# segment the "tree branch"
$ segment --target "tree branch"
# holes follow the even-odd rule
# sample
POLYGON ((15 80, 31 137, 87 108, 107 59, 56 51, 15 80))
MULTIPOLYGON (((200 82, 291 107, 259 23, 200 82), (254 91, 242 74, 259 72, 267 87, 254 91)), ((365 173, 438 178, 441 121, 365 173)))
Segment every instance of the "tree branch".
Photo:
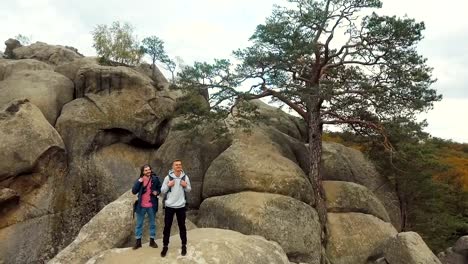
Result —
POLYGON ((384 127, 380 124, 375 123, 357 119, 346 117, 342 117, 335 113, 329 112, 330 111, 325 111, 321 113, 322 117, 324 116, 322 115, 329 115, 333 116, 338 119, 330 120, 325 120, 320 123, 325 124, 330 124, 334 125, 341 124, 351 124, 349 125, 357 124, 370 128, 377 132, 384 137, 384 141, 383 144, 385 148, 389 150, 393 150, 393 147, 390 142, 387 135, 386 135, 384 127))

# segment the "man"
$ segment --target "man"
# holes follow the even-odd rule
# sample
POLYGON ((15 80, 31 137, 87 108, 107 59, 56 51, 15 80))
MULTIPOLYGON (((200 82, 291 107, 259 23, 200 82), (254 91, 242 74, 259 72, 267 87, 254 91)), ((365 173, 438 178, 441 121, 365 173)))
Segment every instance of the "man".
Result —
POLYGON ((163 249, 161 253, 162 258, 166 256, 168 249, 171 228, 174 215, 175 214, 177 219, 181 241, 182 242, 181 255, 185 256, 187 252, 187 239, 185 222, 186 216, 186 193, 191 192, 191 186, 189 178, 182 169, 182 164, 181 160, 174 160, 172 164, 172 169, 165 178, 162 185, 161 192, 166 195, 165 202, 165 212, 163 238, 163 249))
POLYGON ((161 190, 161 185, 158 177, 153 173, 151 167, 145 163, 140 170, 140 177, 136 180, 132 189, 132 194, 138 194, 138 201, 135 210, 137 217, 137 221, 135 229, 136 244, 132 249, 137 249, 141 247, 141 243, 143 224, 146 213, 149 217, 150 233, 150 241, 149 246, 154 248, 158 247, 154 240, 156 236, 156 225, 155 218, 158 208, 158 197, 157 197, 161 190))

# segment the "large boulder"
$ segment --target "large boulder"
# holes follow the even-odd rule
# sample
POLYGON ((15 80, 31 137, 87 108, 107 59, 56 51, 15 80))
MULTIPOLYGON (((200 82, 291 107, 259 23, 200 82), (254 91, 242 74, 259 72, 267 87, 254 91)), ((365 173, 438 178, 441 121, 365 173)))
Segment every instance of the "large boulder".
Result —
POLYGON ((106 206, 85 225, 81 228, 80 232, 73 242, 70 244, 52 259, 49 263, 83 263, 96 254, 102 251, 122 245, 128 238, 133 229, 132 215, 134 196, 129 190, 115 201, 106 206))
POLYGON ((401 229, 401 217, 398 199, 394 187, 388 179, 378 173, 375 167, 360 151, 346 147, 340 144, 331 142, 323 142, 322 163, 322 174, 324 180, 352 182, 357 183, 366 187, 376 195, 376 196, 383 204, 388 213, 392 223, 397 229, 401 229))
POLYGON ((103 66, 95 64, 88 60, 80 60, 81 66, 76 73, 74 79, 76 90, 76 97, 82 97, 89 93, 105 96, 111 93, 119 92, 123 90, 129 90, 138 91, 138 95, 148 99, 152 99, 157 91, 156 87, 153 86, 154 82, 151 78, 131 68, 122 66, 103 66))
POLYGON ((438 253, 438 257, 443 264, 463 264, 468 263, 468 236, 463 236, 457 240, 454 246, 447 249, 443 252, 438 253))
POLYGON ((325 192, 328 212, 339 212, 343 213, 350 212, 358 212, 373 215, 387 222, 391 222, 386 210, 380 200, 376 198, 374 194, 370 190, 363 186, 352 182, 332 181, 323 181, 323 185, 325 192))
MULTIPOLYGON (((132 217, 133 203, 136 199, 136 196, 132 194, 129 189, 116 200, 108 204, 85 225, 83 226, 75 239, 49 262, 50 264, 57 263, 84 263, 93 256, 103 251, 114 248, 133 245, 134 241, 134 229, 136 219, 132 217)), ((157 238, 161 238, 164 220, 164 215, 161 209, 157 214, 157 238)), ((148 227, 146 225, 144 230, 143 243, 149 240, 148 235, 148 227)), ((187 220, 186 225, 188 231, 197 227, 194 224, 187 220)), ((173 224, 171 231, 172 234, 178 234, 178 229, 177 224, 173 224)), ((159 208, 162 208, 160 203, 159 208)), ((144 221, 147 223, 147 219, 144 221)))
POLYGON ((251 234, 263 236, 267 239, 278 242, 292 261, 312 263, 320 263, 320 254, 321 250, 320 237, 320 227, 317 213, 312 207, 300 201, 286 196, 276 194, 249 192, 243 192, 235 194, 208 198, 201 204, 198 216, 199 218, 197 224, 201 227, 213 227, 234 230, 246 234, 251 234))
POLYGON ((29 173, 33 170, 40 158, 50 150, 55 149, 59 149, 64 150, 64 144, 60 136, 54 128, 45 120, 44 116, 39 109, 27 100, 14 100, 3 107, 0 111, 0 150, 0 182, 6 179, 17 175, 29 173))
POLYGON ((80 70, 81 68, 88 67, 96 67, 99 65, 97 57, 82 57, 84 58, 79 58, 72 61, 68 62, 55 66, 55 71, 65 76, 71 80, 74 81, 76 77, 77 79, 77 74, 80 70))
POLYGON ((304 171, 305 175, 309 175, 309 158, 307 146, 304 143, 304 142, 289 135, 279 130, 273 126, 260 126, 259 128, 263 130, 264 135, 267 137, 265 143, 272 145, 278 150, 281 155, 287 158, 295 163, 304 171))
POLYGON ((146 76, 132 69, 124 67, 106 67, 97 65, 92 59, 88 60, 83 59, 59 66, 56 70, 74 80, 77 98, 63 106, 62 112, 56 123, 57 130, 62 137, 67 149, 69 167, 68 180, 68 186, 72 190, 69 196, 74 202, 74 216, 67 216, 63 218, 63 224, 68 236, 68 243, 77 235, 81 227, 85 224, 106 205, 111 202, 129 188, 138 174, 139 167, 144 163, 151 163, 155 152, 164 142, 170 129, 169 121, 175 109, 177 96, 167 90, 159 91, 153 86, 153 81, 146 76))
POLYGON ((266 129, 256 127, 249 133, 236 133, 232 145, 228 148, 213 161, 205 174, 203 186, 203 198, 247 191, 265 192, 286 195, 308 203, 313 202, 312 187, 304 172, 296 162, 283 155, 283 147, 271 140, 266 129))
POLYGON ((333 264, 366 263, 369 257, 372 257, 379 246, 391 237, 397 234, 396 229, 389 223, 387 223, 374 216, 360 213, 328 213, 328 224, 329 240, 327 246, 327 255, 333 264))
POLYGON ((383 255, 389 264, 397 264, 401 263, 410 264, 441 264, 440 260, 436 257, 428 247, 423 240, 417 233, 413 232, 404 232, 396 235, 388 239, 382 246, 383 255))
POLYGON ((468 235, 466 236, 464 236, 458 239, 453 247, 453 249, 454 251, 464 255, 468 256, 468 235))
POLYGON ((77 99, 65 105, 59 118, 56 125, 57 129, 62 136, 69 152, 70 156, 79 157, 103 147, 119 142, 141 141, 142 145, 147 144, 145 147, 152 147, 156 148, 161 145, 168 131, 168 119, 174 107, 174 102, 162 95, 143 96, 137 91, 130 90, 122 93, 112 93, 107 96, 102 96, 91 93, 82 98, 77 99))
POLYGON ((0 81, 4 80, 5 79, 12 74, 19 71, 34 70, 53 70, 53 68, 49 65, 43 62, 38 61, 33 59, 15 60, 9 60, 5 59, 7 60, 1 60, 0 63, 0 81))
POLYGON ((149 77, 159 85, 155 86, 160 90, 170 89, 169 88, 169 83, 168 81, 156 65, 151 65, 147 63, 142 63, 134 69, 144 74, 149 77))
POLYGON ((288 114, 282 110, 276 107, 268 105, 260 100, 252 100, 249 102, 257 107, 258 114, 262 117, 261 122, 269 126, 273 127, 286 134, 303 142, 306 142, 308 137, 306 128, 306 124, 301 118, 288 114))
POLYGON ((180 254, 180 242, 173 236, 170 241, 177 241, 171 244, 167 256, 163 258, 159 256, 159 251, 146 247, 136 250, 130 248, 122 249, 115 249, 104 252, 90 259, 87 263, 92 264, 117 263, 185 263, 226 263, 265 264, 290 264, 282 248, 276 243, 268 241, 261 237, 257 236, 247 236, 234 231, 208 228, 201 228, 192 230, 188 232, 188 238, 187 255, 183 257, 180 254))
POLYGON ((202 190, 205 174, 208 168, 214 159, 228 147, 231 141, 228 137, 221 137, 215 133, 213 127, 209 126, 203 128, 197 134, 190 130, 177 130, 173 128, 173 122, 171 122, 171 128, 163 144, 158 149, 155 154, 151 159, 151 164, 161 177, 161 181, 168 174, 168 170, 172 168, 172 161, 176 159, 182 160, 184 171, 189 175, 192 189, 188 195, 189 201, 190 208, 198 208, 202 200, 202 190))
POLYGON ((54 65, 58 65, 72 61, 83 57, 83 55, 79 54, 77 50, 71 47, 56 45, 51 45, 41 42, 37 42, 27 46, 16 47, 12 49, 13 58, 18 59, 34 59, 48 63, 54 65))
POLYGON ((15 57, 15 53, 14 55, 13 50, 22 46, 21 44, 18 40, 10 38, 11 39, 9 39, 5 41, 5 45, 6 47, 4 56, 7 58, 12 59, 16 58, 15 57))
MULTIPOLYGON (((65 104, 73 99, 74 87, 73 83, 67 78, 60 74, 49 70, 22 70, 11 73, 6 79, 0 82, 0 92, 2 95, 0 98, 0 107, 15 99, 21 99, 26 98, 40 109, 51 125, 54 125, 58 116, 59 116, 63 106, 65 104)), ((22 69, 21 63, 17 68, 22 69)), ((28 65, 34 67, 32 63, 28 65)), ((40 68, 38 64, 35 65, 40 68)))
MULTIPOLYGON (((44 214, 43 216, 33 217, 27 220, 22 221, 15 224, 0 228, 0 239, 3 243, 0 243, 0 263, 42 263, 54 256, 57 252, 57 235, 53 232, 60 232, 60 213, 55 215, 49 214, 44 214)), ((0 218, 0 222, 4 221, 0 218)))
POLYGON ((25 100, 15 100, 5 106, 0 113, 0 170, 0 188, 7 191, 2 207, 0 217, 0 241, 8 241, 8 243, 0 243, 0 255, 5 263, 31 263, 45 260, 56 254, 62 240, 62 232, 56 232, 61 229, 60 222, 63 215, 69 204, 66 193, 70 191, 67 187, 65 177, 67 166, 64 145, 59 135, 47 121, 37 107, 25 100))
POLYGON ((176 97, 168 91, 157 91, 148 77, 132 69, 125 67, 119 67, 101 66, 87 60, 81 60, 59 70, 70 77, 75 76, 74 80, 77 99, 66 105, 57 123, 57 127, 73 156, 81 156, 87 151, 118 142, 123 142, 137 138, 152 145, 156 148, 162 144, 161 133, 165 137, 167 133, 167 123, 176 106, 176 97))
POLYGON ((443 264, 464 264, 468 263, 468 256, 455 252, 454 252, 452 247, 449 248, 443 252, 440 252, 437 256, 441 262, 443 264))

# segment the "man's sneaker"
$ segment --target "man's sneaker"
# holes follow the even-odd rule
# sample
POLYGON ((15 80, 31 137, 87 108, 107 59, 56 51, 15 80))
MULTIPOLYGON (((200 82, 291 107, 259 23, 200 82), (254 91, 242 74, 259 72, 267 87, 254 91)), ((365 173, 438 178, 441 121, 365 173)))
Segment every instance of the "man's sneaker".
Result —
POLYGON ((187 249, 185 245, 182 245, 181 251, 181 255, 184 256, 187 254, 187 249))
POLYGON ((150 241, 149 246, 153 248, 158 248, 158 246, 152 237, 151 239, 150 237, 150 241))
POLYGON ((135 250, 141 247, 142 247, 141 240, 142 239, 136 239, 136 242, 133 248, 135 250))
POLYGON ((164 246, 162 251, 161 252, 161 257, 165 257, 167 253, 168 249, 168 247, 166 246, 164 246))

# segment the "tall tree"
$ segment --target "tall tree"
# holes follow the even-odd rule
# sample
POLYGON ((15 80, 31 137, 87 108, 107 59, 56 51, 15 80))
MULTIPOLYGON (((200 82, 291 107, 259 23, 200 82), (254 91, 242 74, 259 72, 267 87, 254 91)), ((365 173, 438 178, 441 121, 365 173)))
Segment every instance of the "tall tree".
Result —
POLYGON ((142 44, 142 50, 151 57, 153 70, 153 78, 157 60, 158 61, 164 64, 165 69, 171 72, 172 77, 172 81, 174 81, 175 68, 176 66, 175 62, 169 58, 164 48, 164 42, 159 38, 155 36, 151 36, 143 39, 142 44))
MULTIPOLYGON (((322 244, 325 248, 327 241, 327 214, 320 170, 323 124, 348 125, 359 131, 373 131, 373 133, 384 133, 382 122, 395 117, 412 118, 415 114, 431 107, 433 102, 442 99, 430 86, 434 81, 431 77, 431 69, 426 64, 426 60, 416 52, 416 45, 422 38, 424 23, 405 17, 383 16, 373 13, 367 16, 363 10, 381 8, 382 4, 380 0, 288 0, 291 4, 286 7, 276 6, 271 15, 264 24, 258 25, 250 40, 254 43, 250 47, 233 52, 239 64, 234 65, 227 60, 216 60, 214 64, 198 63, 184 69, 180 74, 179 88, 212 89, 209 98, 212 105, 236 106, 241 101, 255 98, 270 97, 288 106, 304 119, 308 126, 310 156, 309 160, 310 172, 308 176, 313 188, 314 206, 318 213, 322 229, 322 244)), ((326 257, 322 254, 322 263, 326 262, 326 257)))
POLYGON ((115 61, 123 64, 134 65, 139 63, 144 53, 140 46, 138 39, 133 33, 134 29, 132 25, 128 23, 122 23, 118 21, 114 21, 111 26, 103 25, 97 25, 92 33, 94 42, 93 46, 103 61, 115 61))

